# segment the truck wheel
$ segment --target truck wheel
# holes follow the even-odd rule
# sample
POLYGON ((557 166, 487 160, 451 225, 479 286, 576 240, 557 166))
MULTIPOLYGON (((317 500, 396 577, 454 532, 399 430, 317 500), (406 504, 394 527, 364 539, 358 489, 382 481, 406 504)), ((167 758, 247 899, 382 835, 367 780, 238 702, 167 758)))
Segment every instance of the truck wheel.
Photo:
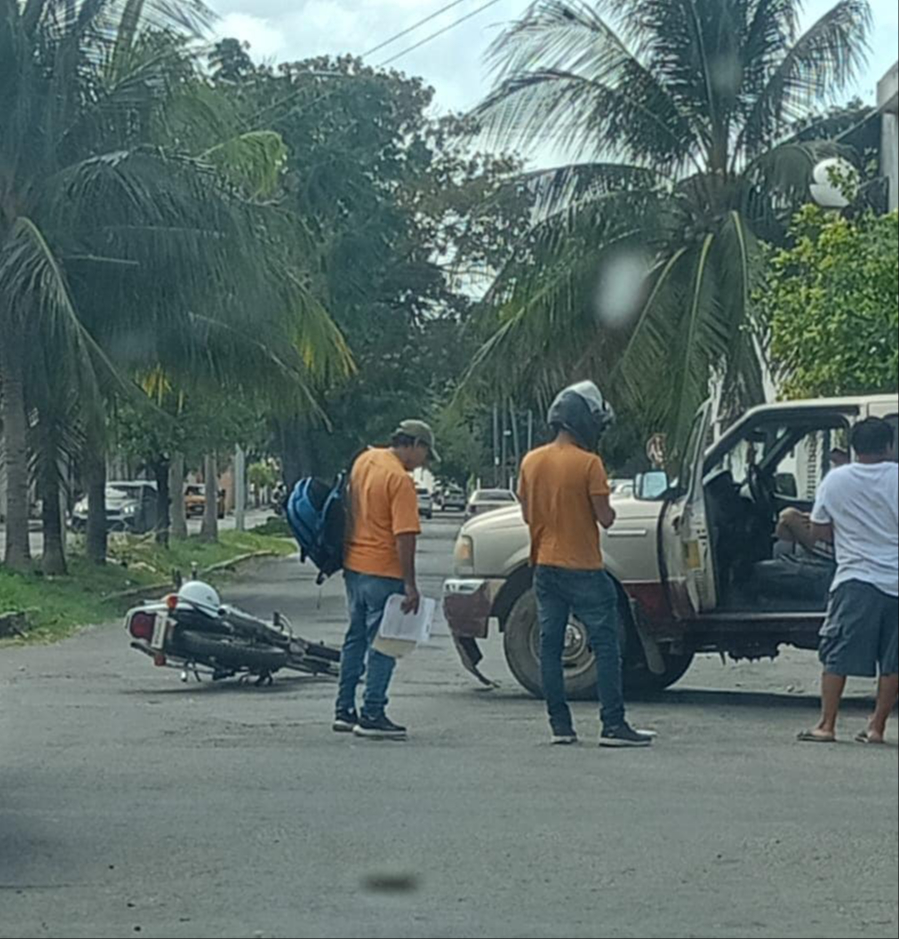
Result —
MULTIPOLYGON (((535 591, 530 589, 517 600, 506 622, 504 634, 504 648, 507 664, 518 682, 534 696, 543 698, 540 659, 540 632, 535 591)), ((570 700, 595 700, 597 696, 595 657, 587 639, 586 629, 573 618, 567 632, 563 663, 566 692, 570 700)))
MULTIPOLYGON (((540 662, 540 633, 535 592, 531 588, 517 600, 505 624, 504 649, 508 666, 519 683, 534 696, 543 698, 540 662)), ((638 697, 660 692, 680 679, 690 667, 694 653, 674 655, 663 652, 666 668, 659 676, 649 670, 638 636, 629 623, 622 622, 622 630, 626 636, 624 642, 624 689, 627 697, 638 697)), ((569 624, 563 658, 566 691, 569 700, 595 700, 598 696, 595 658, 585 628, 573 617, 569 624)))
POLYGON ((694 659, 694 653, 690 652, 675 655, 662 650, 665 669, 661 674, 656 674, 649 670, 639 639, 633 630, 629 630, 629 640, 628 651, 625 656, 624 687, 626 697, 631 698, 645 697, 660 693, 681 679, 689 669, 694 659), (631 655, 632 647, 636 647, 640 650, 631 655))

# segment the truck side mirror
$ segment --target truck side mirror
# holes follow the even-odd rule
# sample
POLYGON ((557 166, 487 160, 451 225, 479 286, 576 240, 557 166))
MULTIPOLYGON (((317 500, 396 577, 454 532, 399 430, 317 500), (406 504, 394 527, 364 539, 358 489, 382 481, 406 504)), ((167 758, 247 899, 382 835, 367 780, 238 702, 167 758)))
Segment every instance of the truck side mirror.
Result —
POLYGON ((671 485, 668 475, 665 471, 652 471, 646 473, 638 474, 635 480, 634 494, 636 499, 649 502, 661 501, 669 490, 671 485))

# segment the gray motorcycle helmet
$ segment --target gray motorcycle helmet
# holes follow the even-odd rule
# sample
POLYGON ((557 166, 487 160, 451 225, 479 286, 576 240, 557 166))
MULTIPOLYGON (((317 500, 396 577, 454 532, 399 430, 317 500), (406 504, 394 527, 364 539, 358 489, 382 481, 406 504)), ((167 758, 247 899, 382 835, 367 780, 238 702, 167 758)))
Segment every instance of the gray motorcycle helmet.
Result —
POLYGON ((570 386, 558 394, 549 411, 548 422, 556 434, 561 430, 568 431, 582 448, 591 452, 595 452, 602 436, 615 421, 614 411, 593 382, 586 381, 570 386))

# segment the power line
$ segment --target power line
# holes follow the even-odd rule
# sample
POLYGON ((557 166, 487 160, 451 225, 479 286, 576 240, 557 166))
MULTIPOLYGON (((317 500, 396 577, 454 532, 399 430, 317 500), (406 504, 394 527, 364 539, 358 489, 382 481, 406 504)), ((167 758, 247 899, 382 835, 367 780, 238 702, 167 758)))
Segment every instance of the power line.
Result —
MULTIPOLYGON (((450 24, 375 66, 377 68, 384 68, 445 34, 497 4, 501 0, 489 0, 489 2, 474 10, 450 24)), ((466 0, 456 0, 436 11, 417 23, 391 37, 372 49, 362 54, 360 58, 364 59, 385 48, 446 12, 466 2, 466 0)), ((294 98, 302 94, 305 89, 298 89, 283 100, 267 107, 255 115, 256 122, 265 115, 286 105, 294 98)), ((323 94, 307 102, 295 112, 295 116, 303 114, 312 107, 319 104, 335 94, 337 89, 330 89, 323 94)), ((342 77, 335 72, 335 79, 342 77)))
POLYGON ((375 54, 422 27, 443 14, 459 6, 468 0, 454 0, 454 2, 450 3, 404 30, 396 34, 363 54, 361 58, 366 58, 375 54))
POLYGON ((393 63, 399 59, 413 52, 457 27, 467 21, 479 15, 500 2, 500 0, 489 0, 489 2, 474 10, 450 24, 400 52, 394 56, 380 63, 378 67, 383 68, 393 63))

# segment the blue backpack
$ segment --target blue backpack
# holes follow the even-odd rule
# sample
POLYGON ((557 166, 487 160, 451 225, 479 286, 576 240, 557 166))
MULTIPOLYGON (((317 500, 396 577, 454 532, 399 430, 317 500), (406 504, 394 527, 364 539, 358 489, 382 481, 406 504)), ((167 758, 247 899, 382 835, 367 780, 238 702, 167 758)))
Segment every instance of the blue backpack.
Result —
POLYGON ((316 584, 320 585, 343 568, 344 546, 347 520, 346 494, 348 473, 341 473, 332 486, 320 479, 310 478, 299 480, 286 503, 285 515, 293 534, 299 545, 302 562, 310 561, 320 570, 316 584))

